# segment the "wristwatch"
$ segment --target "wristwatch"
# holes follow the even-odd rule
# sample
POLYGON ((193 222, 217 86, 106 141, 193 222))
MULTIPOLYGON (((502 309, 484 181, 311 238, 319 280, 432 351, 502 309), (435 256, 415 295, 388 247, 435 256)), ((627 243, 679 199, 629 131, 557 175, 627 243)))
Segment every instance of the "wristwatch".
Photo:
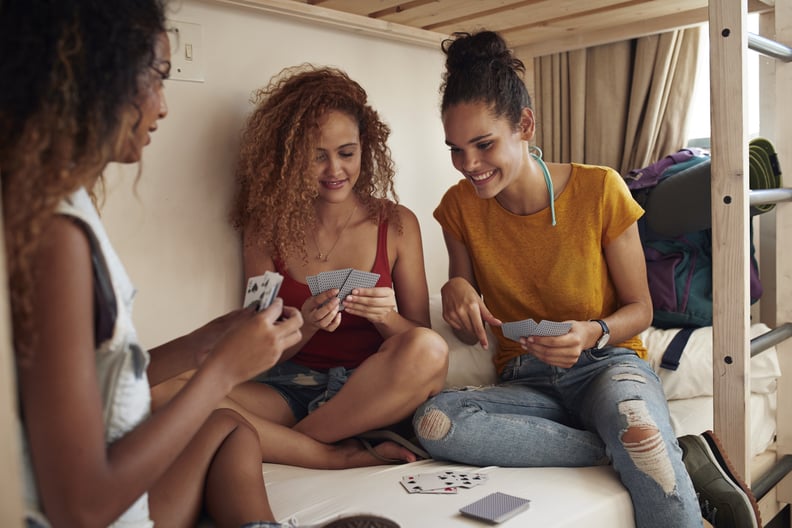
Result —
POLYGON ((608 342, 610 337, 610 333, 609 329, 607 325, 604 321, 600 319, 596 319, 591 321, 596 322, 601 326, 603 333, 596 342, 593 348, 598 350, 603 348, 608 342))

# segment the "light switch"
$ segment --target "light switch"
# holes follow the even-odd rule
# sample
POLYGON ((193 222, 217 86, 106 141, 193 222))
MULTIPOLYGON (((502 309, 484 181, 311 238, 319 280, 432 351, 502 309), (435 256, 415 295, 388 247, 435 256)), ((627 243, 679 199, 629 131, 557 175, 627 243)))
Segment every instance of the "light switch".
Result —
POLYGON ((203 45, 202 25, 194 23, 172 20, 168 24, 171 49, 171 72, 170 79, 197 82, 205 82, 205 51, 203 45))

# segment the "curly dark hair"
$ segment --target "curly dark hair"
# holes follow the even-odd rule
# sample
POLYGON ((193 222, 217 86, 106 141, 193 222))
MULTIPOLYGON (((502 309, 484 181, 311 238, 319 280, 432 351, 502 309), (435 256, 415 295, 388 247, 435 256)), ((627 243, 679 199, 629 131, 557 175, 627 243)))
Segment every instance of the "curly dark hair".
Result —
POLYGON ((335 68, 303 64, 285 69, 273 77, 267 86, 255 92, 252 102, 257 105, 250 117, 243 132, 237 170, 238 193, 231 216, 232 224, 237 230, 247 232, 246 242, 269 246, 273 253, 284 259, 297 253, 307 260, 306 236, 315 220, 314 202, 318 195, 317 183, 311 174, 310 166, 316 155, 316 135, 321 117, 333 109, 351 116, 358 123, 361 145, 361 174, 353 190, 374 222, 384 213, 400 226, 395 205, 398 201, 394 186, 395 169, 387 142, 391 130, 368 103, 366 91, 344 72, 335 68))
POLYGON ((441 109, 443 113, 451 106, 460 103, 484 102, 490 106, 497 117, 505 117, 515 126, 519 124, 523 108, 531 108, 531 100, 521 76, 526 71, 523 62, 514 56, 512 50, 508 48, 505 41, 498 33, 484 30, 474 34, 463 32, 453 33, 452 37, 443 41, 441 47, 446 56, 446 62, 440 90, 442 94, 441 109))
POLYGON ((30 294, 33 278, 31 260, 37 249, 40 235, 61 199, 82 186, 91 189, 96 182, 101 182, 101 172, 127 136, 122 137, 124 109, 135 105, 142 77, 154 60, 156 39, 165 31, 165 0, 1 0, 0 5, 0 76, 4 83, 0 96, 0 158, 5 240, 15 346, 20 360, 32 343, 30 294))

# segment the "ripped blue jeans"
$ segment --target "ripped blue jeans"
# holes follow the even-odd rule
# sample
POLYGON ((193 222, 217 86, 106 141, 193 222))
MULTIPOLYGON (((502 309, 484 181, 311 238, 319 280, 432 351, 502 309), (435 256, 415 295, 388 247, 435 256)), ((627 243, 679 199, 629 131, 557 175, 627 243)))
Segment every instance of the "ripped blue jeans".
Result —
POLYGON ((631 496, 637 527, 685 528, 702 526, 701 513, 692 483, 682 460, 682 453, 671 425, 666 399, 659 379, 649 364, 628 348, 607 347, 601 350, 585 350, 575 365, 568 369, 550 366, 527 354, 510 360, 501 375, 502 383, 494 386, 443 391, 424 403, 415 413, 413 425, 421 443, 433 457, 477 466, 546 467, 573 467, 612 464, 631 496), (640 443, 625 443, 621 437, 631 428, 656 431, 640 443))
POLYGON ((267 384, 280 393, 289 406, 297 421, 301 420, 335 395, 345 384, 354 369, 347 369, 343 367, 333 367, 326 372, 321 372, 287 361, 273 367, 265 373, 255 378, 255 381, 267 384))

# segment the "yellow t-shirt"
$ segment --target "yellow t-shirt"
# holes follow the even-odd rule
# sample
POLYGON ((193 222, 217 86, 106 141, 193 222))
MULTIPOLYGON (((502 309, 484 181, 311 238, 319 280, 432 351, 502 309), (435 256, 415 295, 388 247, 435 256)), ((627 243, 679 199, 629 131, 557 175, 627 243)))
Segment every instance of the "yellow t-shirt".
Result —
MULTIPOLYGON (((443 229, 465 245, 472 261, 474 274, 485 303, 494 316, 505 322, 531 318, 538 322, 543 319, 556 321, 601 319, 608 316, 618 309, 616 290, 609 275, 603 249, 642 216, 643 210, 633 198, 620 175, 611 168, 573 163, 569 183, 555 201, 557 226, 552 226, 550 207, 529 215, 516 215, 503 208, 495 198, 481 200, 468 180, 462 180, 446 192, 433 214, 443 229)), ((508 361, 524 352, 518 343, 504 337, 500 328, 492 328, 498 339, 499 351, 494 361, 500 373, 508 361)), ((621 342, 611 344, 632 349, 642 358, 647 355, 639 336, 621 342)))

